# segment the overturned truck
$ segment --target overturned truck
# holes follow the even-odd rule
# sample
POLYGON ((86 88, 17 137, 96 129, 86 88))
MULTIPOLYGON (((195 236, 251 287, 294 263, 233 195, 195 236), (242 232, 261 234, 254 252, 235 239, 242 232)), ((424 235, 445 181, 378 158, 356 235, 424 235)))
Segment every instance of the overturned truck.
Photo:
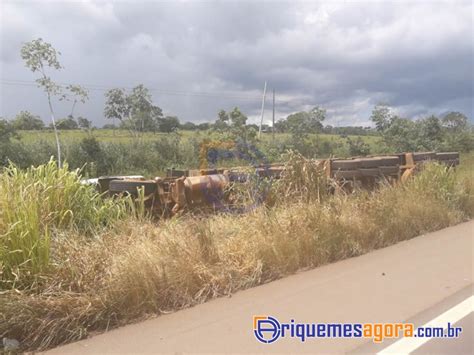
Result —
MULTIPOLYGON (((265 164, 252 167, 251 174, 248 167, 243 167, 187 170, 167 169, 167 177, 157 177, 153 179, 146 179, 141 176, 127 177, 123 176, 99 177, 98 182, 99 190, 103 193, 112 196, 120 196, 127 194, 137 198, 140 192, 144 195, 146 207, 150 209, 154 215, 170 216, 186 209, 221 206, 228 203, 227 192, 232 185, 247 182, 252 176, 267 180, 280 179, 289 167, 283 164, 265 164)), ((364 187, 372 187, 381 179, 393 182, 406 180, 428 161, 435 161, 450 168, 459 165, 459 153, 455 152, 416 152, 381 156, 357 157, 345 159, 325 159, 316 161, 321 168, 327 178, 341 188, 350 188, 357 184, 364 187)))

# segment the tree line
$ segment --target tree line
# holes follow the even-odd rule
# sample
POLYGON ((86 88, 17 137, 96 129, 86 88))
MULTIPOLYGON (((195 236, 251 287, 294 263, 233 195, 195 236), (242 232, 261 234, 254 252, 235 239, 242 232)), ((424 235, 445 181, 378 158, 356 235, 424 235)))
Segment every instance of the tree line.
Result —
MULTIPOLYGON (((294 149, 309 157, 346 151, 351 155, 366 155, 371 153, 369 145, 360 136, 375 135, 381 137, 381 144, 377 152, 415 151, 420 150, 451 150, 468 151, 474 148, 472 126, 466 116, 459 112, 450 112, 440 117, 433 115, 415 120, 398 116, 389 106, 380 104, 375 106, 370 118, 375 127, 334 127, 324 124, 326 117, 326 110, 318 105, 307 111, 296 112, 278 120, 273 128, 263 124, 262 131, 284 133, 288 135, 278 140, 279 148, 275 146, 268 148, 273 152, 279 152, 284 148, 294 149), (317 137, 322 133, 335 134, 344 137, 346 150, 342 150, 338 142, 323 141, 317 137)), ((218 112, 215 121, 196 124, 192 122, 181 123, 178 117, 164 114, 162 109, 155 104, 149 89, 141 84, 130 90, 115 88, 105 92, 104 116, 110 121, 104 128, 116 128, 129 130, 133 137, 138 137, 145 132, 159 132, 172 133, 180 130, 199 131, 212 131, 222 138, 257 142, 256 138, 259 126, 248 123, 248 116, 237 107, 229 111, 222 110, 218 112)), ((88 90, 78 85, 59 85, 51 77, 52 72, 63 69, 59 61, 60 52, 55 50, 51 45, 40 38, 24 44, 21 50, 21 56, 27 68, 38 75, 36 81, 45 94, 51 115, 51 123, 47 128, 39 116, 23 110, 11 121, 0 118, 0 135, 5 147, 12 137, 18 137, 15 132, 19 130, 28 130, 53 129, 56 137, 56 158, 61 166, 61 149, 57 130, 68 130, 81 129, 90 131, 94 128, 90 120, 81 116, 75 117, 74 112, 77 105, 85 103, 88 99, 88 90), (69 102, 71 110, 66 118, 56 119, 54 100, 69 102)), ((4 148, 2 154, 4 161, 12 153, 6 154, 4 148)), ((93 141, 86 141, 82 150, 86 151, 86 144, 93 145, 93 141)))
POLYGON ((386 146, 395 151, 446 150, 469 151, 474 149, 473 128, 467 116, 459 112, 450 112, 440 117, 433 115, 416 120, 400 117, 387 105, 380 104, 376 106, 372 112, 371 120, 375 125, 376 130, 381 136, 386 146))
MULTIPOLYGON (((111 120, 117 119, 117 124, 107 123, 102 126, 103 129, 125 129, 137 132, 173 132, 177 130, 196 131, 214 130, 222 132, 226 130, 231 130, 235 123, 221 115, 231 115, 235 121, 237 115, 245 127, 258 131, 259 125, 247 123, 247 116, 237 107, 227 113, 223 110, 219 111, 216 121, 199 123, 187 122, 182 123, 177 116, 163 116, 162 111, 158 106, 154 106, 153 110, 140 111, 127 117, 118 118, 111 112, 116 112, 117 108, 115 104, 110 103, 105 107, 111 120)), ((303 132, 346 135, 372 135, 377 134, 375 128, 358 126, 346 126, 336 127, 329 125, 324 126, 320 123, 311 122, 311 115, 307 112, 298 112, 281 119, 275 123, 275 133, 293 133, 298 134, 303 132)), ((53 129, 53 123, 47 125, 39 116, 25 110, 19 112, 10 122, 14 130, 38 130, 53 129)), ((75 117, 71 115, 56 120, 56 128, 62 130, 73 130, 77 129, 88 130, 95 128, 91 120, 81 116, 75 117)), ((263 123, 262 128, 263 132, 272 132, 273 128, 269 125, 263 123)), ((113 91, 122 89, 113 89, 113 91)))
MULTIPOLYGON (((310 134, 333 134, 345 137, 355 153, 364 154, 367 150, 360 139, 349 137, 372 135, 381 136, 388 149, 398 151, 435 150, 450 147, 464 152, 474 148, 472 127, 467 116, 459 112, 449 112, 439 117, 432 115, 416 120, 400 117, 387 105, 380 104, 375 106, 370 117, 375 127, 346 126, 342 127, 324 126, 323 122, 326 118, 325 110, 317 106, 310 110, 294 113, 277 121, 275 125, 275 133, 288 133, 295 141, 304 142, 310 134)), ((247 140, 254 140, 259 129, 258 125, 247 123, 248 118, 237 106, 228 112, 220 110, 215 121, 196 124, 192 122, 181 123, 177 116, 164 116, 161 109, 152 102, 150 93, 143 85, 139 85, 128 94, 123 89, 112 89, 106 94, 107 100, 104 112, 109 119, 118 119, 118 125, 104 124, 103 129, 128 129, 134 136, 144 132, 160 132, 171 133, 179 130, 192 131, 204 131, 211 130, 227 136, 247 140)), ((53 129, 53 123, 47 126, 40 117, 27 111, 20 111, 12 121, 1 120, 4 131, 53 129)), ((75 118, 71 115, 56 121, 56 128, 62 130, 80 129, 89 131, 94 128, 91 121, 81 116, 75 118)), ((272 126, 263 125, 263 132, 273 132, 272 126)))

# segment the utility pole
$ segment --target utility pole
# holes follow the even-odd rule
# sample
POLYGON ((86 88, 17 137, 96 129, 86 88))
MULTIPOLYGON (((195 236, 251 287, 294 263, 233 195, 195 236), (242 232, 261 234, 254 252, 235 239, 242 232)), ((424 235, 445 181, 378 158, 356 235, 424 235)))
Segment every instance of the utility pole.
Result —
POLYGON ((259 128, 258 139, 260 139, 261 135, 263 119, 264 115, 264 108, 266 93, 267 82, 265 80, 263 95, 262 101, 261 114, 261 119, 259 128))
POLYGON ((275 138, 275 89, 273 89, 273 102, 272 119, 272 139, 274 142, 275 138))

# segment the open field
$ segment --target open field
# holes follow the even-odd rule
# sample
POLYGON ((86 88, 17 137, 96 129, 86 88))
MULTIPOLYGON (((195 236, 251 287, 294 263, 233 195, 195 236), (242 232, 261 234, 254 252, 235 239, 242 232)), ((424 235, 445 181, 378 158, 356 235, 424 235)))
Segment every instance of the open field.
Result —
MULTIPOLYGON (((174 133, 145 133, 135 138, 126 130, 105 130, 99 129, 89 133, 81 130, 66 130, 60 131, 62 158, 69 163, 70 168, 83 168, 83 174, 90 177, 105 175, 128 175, 163 176, 166 169, 171 167, 189 169, 198 168, 202 163, 201 148, 207 141, 222 142, 236 141, 236 137, 229 132, 203 131, 181 131, 174 133)), ((242 141, 244 145, 259 152, 262 162, 281 162, 282 155, 289 150, 298 151, 307 157, 318 158, 326 158, 332 156, 343 157, 362 154, 387 152, 387 147, 381 143, 381 138, 377 136, 352 136, 348 138, 337 135, 319 134, 310 134, 303 139, 296 138, 290 134, 276 134, 274 141, 271 133, 265 133, 260 140, 250 139, 242 141), (352 141, 357 143, 351 147, 352 141)), ((21 168, 48 163, 51 157, 57 155, 53 131, 46 130, 42 131, 17 131, 18 139, 13 138, 0 155, 0 165, 7 165, 9 160, 21 168)), ((215 164, 228 166, 235 163, 227 158, 215 164)))
MULTIPOLYGON (((358 191, 351 194, 323 194, 311 195, 298 193, 298 184, 292 184, 294 190, 278 195, 273 207, 261 206, 246 214, 220 214, 200 217, 189 214, 159 222, 149 220, 138 209, 123 216, 126 206, 118 203, 113 212, 85 187, 79 188, 79 177, 65 170, 58 171, 53 164, 44 171, 2 174, 0 189, 0 229, 8 238, 22 253, 9 254, 10 247, 2 245, 3 256, 2 295, 0 302, 0 336, 18 339, 25 350, 37 350, 83 338, 92 332, 101 331, 151 316, 170 312, 273 280, 306 268, 312 268, 380 248, 472 218, 474 214, 474 182, 472 178, 473 167, 462 164, 457 172, 432 165, 404 185, 383 185, 376 192, 358 191), (24 224, 13 221, 26 220, 24 224)), ((305 186, 316 186, 317 181, 305 181, 305 186)), ((473 159, 471 154, 463 160, 473 159)))
MULTIPOLYGON (((99 129, 94 129, 91 134, 101 142, 129 143, 136 139, 129 131, 125 130, 99 129)), ((18 131, 22 141, 29 143, 43 140, 49 142, 54 142, 54 132, 51 130, 36 131, 18 131)), ((89 132, 82 130, 63 130, 59 132, 62 143, 72 142, 77 142, 89 136, 89 132)), ((193 136, 200 137, 207 137, 211 138, 217 135, 212 131, 187 131, 181 130, 176 133, 185 138, 189 138, 193 136)), ((381 138, 373 135, 361 136, 348 135, 351 139, 355 139, 359 137, 372 148, 375 149, 380 142, 381 138)), ((153 141, 158 138, 170 136, 170 133, 154 132, 145 132, 139 138, 145 142, 153 141)), ((346 140, 339 135, 329 134, 320 134, 318 135, 312 134, 313 137, 317 137, 322 141, 329 141, 342 143, 346 140)), ((290 138, 290 134, 286 133, 276 133, 275 138, 277 142, 286 139, 290 138)), ((272 142, 272 133, 262 133, 262 141, 267 142, 272 142)))

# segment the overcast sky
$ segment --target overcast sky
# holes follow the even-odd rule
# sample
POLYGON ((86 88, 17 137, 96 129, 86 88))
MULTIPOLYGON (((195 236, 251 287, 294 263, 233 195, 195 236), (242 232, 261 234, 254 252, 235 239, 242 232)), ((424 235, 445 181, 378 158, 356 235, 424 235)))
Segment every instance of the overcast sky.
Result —
MULTIPOLYGON (((22 43, 41 37, 63 53, 59 59, 66 69, 50 75, 59 82, 81 84, 90 88, 90 100, 84 105, 78 106, 75 114, 85 116, 99 126, 107 122, 103 117, 104 93, 107 88, 120 87, 129 88, 142 83, 152 90, 154 102, 164 110, 165 114, 176 115, 183 121, 203 122, 216 120, 218 110, 239 106, 255 123, 259 114, 264 81, 268 81, 265 121, 271 121, 271 89, 276 89, 276 119, 295 111, 306 110, 317 104, 328 110, 327 125, 368 125, 370 113, 374 105, 380 102, 389 103, 401 115, 412 118, 454 110, 462 111, 473 119, 473 6, 471 1, 368 1, 306 2, 234 1, 1 1, 1 94, 0 115, 11 118, 21 110, 29 110, 49 122, 47 104, 43 93, 32 84, 36 76, 25 68, 19 54, 22 43)), ((58 116, 68 115, 68 105, 57 104, 58 116)))

